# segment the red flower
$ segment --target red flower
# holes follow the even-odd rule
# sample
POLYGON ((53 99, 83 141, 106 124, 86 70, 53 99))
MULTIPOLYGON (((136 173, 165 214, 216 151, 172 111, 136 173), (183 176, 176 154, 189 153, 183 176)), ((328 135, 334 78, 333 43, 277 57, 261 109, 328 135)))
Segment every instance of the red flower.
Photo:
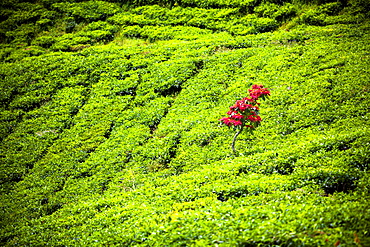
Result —
POLYGON ((238 108, 240 111, 244 111, 248 108, 247 105, 248 104, 241 103, 238 107, 238 108))
POLYGON ((233 120, 232 123, 235 127, 236 126, 242 125, 242 122, 238 120, 233 120))
POLYGON ((251 115, 250 114, 247 118, 249 121, 254 122, 260 122, 262 120, 261 117, 255 114, 251 115))
POLYGON ((232 125, 237 126, 242 125, 242 121, 233 119, 234 118, 228 117, 223 117, 225 118, 221 118, 220 121, 224 123, 225 125, 230 126, 232 125))
POLYGON ((237 109, 237 105, 236 104, 232 106, 230 106, 230 110, 235 111, 233 110, 237 109))
POLYGON ((236 114, 239 112, 232 110, 229 111, 225 114, 230 115, 236 114))
POLYGON ((230 120, 233 120, 228 117, 223 117, 225 118, 221 118, 220 121, 224 123, 225 125, 230 126, 231 124, 230 120))
POLYGON ((248 101, 253 103, 256 101, 252 98, 247 97, 243 98, 244 101, 248 101))
POLYGON ((259 97, 269 96, 270 95, 270 91, 266 88, 262 88, 264 87, 261 85, 254 85, 253 84, 252 89, 247 90, 250 92, 250 95, 253 99, 258 100, 259 97))
POLYGON ((256 85, 252 85, 252 89, 258 89, 263 88, 263 85, 259 85, 255 84, 256 85))
POLYGON ((232 115, 231 118, 239 120, 243 118, 244 118, 244 116, 240 114, 234 114, 236 115, 232 115))

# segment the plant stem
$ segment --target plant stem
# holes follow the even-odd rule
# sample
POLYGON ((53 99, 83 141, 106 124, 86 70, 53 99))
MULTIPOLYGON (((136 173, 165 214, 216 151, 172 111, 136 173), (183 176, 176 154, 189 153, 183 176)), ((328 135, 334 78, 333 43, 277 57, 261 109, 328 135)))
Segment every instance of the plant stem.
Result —
POLYGON ((235 147, 235 143, 238 136, 242 131, 244 126, 242 125, 240 129, 234 136, 231 147, 234 153, 236 153, 235 147))

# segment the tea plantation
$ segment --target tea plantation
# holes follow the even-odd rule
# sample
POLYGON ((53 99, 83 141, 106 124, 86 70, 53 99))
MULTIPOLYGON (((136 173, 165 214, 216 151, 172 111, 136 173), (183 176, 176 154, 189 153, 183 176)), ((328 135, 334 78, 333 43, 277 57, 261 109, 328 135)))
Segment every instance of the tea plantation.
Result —
POLYGON ((32 0, 2 0, 0 7, 0 246, 363 246, 370 246, 370 3, 366 0, 134 0, 127 1, 32 0), (235 101, 248 96, 250 87, 256 84, 268 88, 271 96, 261 101, 259 114, 263 122, 253 131, 240 133, 235 145, 236 152, 230 148, 235 131, 220 122, 235 101))

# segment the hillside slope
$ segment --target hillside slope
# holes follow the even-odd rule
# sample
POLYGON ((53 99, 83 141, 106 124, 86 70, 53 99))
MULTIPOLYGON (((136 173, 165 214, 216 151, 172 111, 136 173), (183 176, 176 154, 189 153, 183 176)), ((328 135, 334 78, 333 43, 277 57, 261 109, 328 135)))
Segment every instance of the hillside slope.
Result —
POLYGON ((3 1, 0 28, 1 45, 0 84, 1 117, 0 134, 0 191, 0 242, 5 246, 290 246, 370 246, 370 126, 369 122, 370 88, 370 41, 369 4, 365 1, 345 1, 320 4, 272 1, 160 1, 155 5, 150 1, 132 1, 126 5, 104 1, 64 2, 43 0, 34 2, 3 1), (220 124, 220 120, 235 101, 248 95, 248 90, 252 84, 261 84, 270 89, 272 95, 260 105, 261 124, 252 134, 242 133, 237 141, 235 154, 230 147, 234 131, 220 124))

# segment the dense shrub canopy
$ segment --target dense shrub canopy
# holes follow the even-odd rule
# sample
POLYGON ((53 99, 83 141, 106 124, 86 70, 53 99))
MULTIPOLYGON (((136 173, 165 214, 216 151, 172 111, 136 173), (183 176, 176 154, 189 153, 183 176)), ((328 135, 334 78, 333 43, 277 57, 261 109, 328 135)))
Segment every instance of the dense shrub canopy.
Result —
POLYGON ((0 243, 5 246, 286 246, 370 246, 370 176, 369 172, 370 142, 369 108, 370 102, 370 41, 369 2, 364 0, 332 1, 225 0, 173 1, 134 0, 128 1, 71 1, 45 0, 35 1, 8 0, 0 2, 0 192, 0 243), (250 86, 255 84, 269 88, 271 94, 258 113, 263 120, 253 134, 241 133, 234 154, 230 148, 233 132, 221 126, 219 120, 232 103, 249 95, 250 86))

